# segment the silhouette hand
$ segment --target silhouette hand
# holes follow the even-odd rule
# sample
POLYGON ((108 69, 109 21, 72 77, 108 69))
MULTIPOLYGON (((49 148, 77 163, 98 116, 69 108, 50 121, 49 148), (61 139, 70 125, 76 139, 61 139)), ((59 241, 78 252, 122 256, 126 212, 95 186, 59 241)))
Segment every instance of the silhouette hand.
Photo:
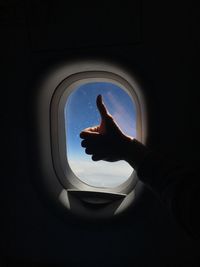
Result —
POLYGON ((131 138, 122 133, 121 129, 119 127, 116 123, 113 118, 108 112, 102 100, 102 96, 98 94, 97 101, 97 106, 101 116, 101 121, 100 125, 84 129, 80 134, 80 136, 83 140, 81 144, 85 149, 86 154, 92 155, 92 160, 96 161, 101 160, 109 161, 111 162, 119 160, 126 160, 126 155, 129 145, 131 141, 131 138))

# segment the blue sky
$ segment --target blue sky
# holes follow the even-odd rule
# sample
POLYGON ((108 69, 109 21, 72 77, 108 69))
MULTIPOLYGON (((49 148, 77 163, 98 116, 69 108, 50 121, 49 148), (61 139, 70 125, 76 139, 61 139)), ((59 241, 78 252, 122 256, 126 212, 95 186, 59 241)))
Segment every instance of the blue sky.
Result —
POLYGON ((124 182, 130 176, 132 169, 127 163, 122 161, 113 163, 103 161, 95 162, 91 161, 91 156, 87 155, 81 145, 82 140, 79 136, 80 132, 85 128, 97 125, 100 123, 100 115, 96 105, 96 98, 100 93, 109 112, 114 118, 124 133, 135 138, 136 134, 136 111, 135 106, 130 97, 125 91, 115 84, 106 82, 94 82, 81 85, 72 92, 68 98, 65 107, 65 125, 67 142, 66 147, 67 157, 70 165, 75 174, 83 181, 93 186, 108 187, 114 187, 124 182))

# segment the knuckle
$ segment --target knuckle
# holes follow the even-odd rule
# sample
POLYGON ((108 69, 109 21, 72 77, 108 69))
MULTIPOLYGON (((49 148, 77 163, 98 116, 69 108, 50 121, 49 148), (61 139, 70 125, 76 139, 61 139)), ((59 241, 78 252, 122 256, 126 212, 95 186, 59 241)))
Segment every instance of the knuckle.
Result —
POLYGON ((84 147, 86 146, 86 141, 84 139, 81 143, 81 146, 84 147))
POLYGON ((92 158, 93 161, 98 161, 99 160, 97 156, 95 155, 93 155, 92 158))
POLYGON ((90 154, 88 155, 92 154, 92 151, 90 149, 86 148, 85 152, 87 153, 85 154, 90 154))

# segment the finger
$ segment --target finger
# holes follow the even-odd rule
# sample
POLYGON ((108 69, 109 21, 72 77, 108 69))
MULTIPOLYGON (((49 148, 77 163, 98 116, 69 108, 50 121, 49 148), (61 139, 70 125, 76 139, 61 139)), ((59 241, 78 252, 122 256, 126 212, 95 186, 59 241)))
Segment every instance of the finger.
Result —
POLYGON ((106 155, 104 154, 94 154, 92 157, 93 162, 94 161, 97 161, 106 159, 106 155))
POLYGON ((94 153, 94 151, 90 150, 92 149, 86 148, 85 153, 89 155, 95 154, 94 153))
POLYGON ((96 102, 98 110, 99 110, 102 120, 103 119, 106 117, 107 117, 108 113, 108 112, 102 100, 102 96, 100 95, 98 95, 97 98, 96 102))
POLYGON ((95 126, 86 128, 80 132, 98 132, 99 128, 99 125, 95 126))
POLYGON ((80 138, 84 139, 87 138, 93 138, 98 136, 101 135, 97 132, 87 131, 85 130, 80 133, 80 138))
POLYGON ((101 146, 97 140, 90 139, 86 138, 88 139, 84 139, 81 143, 81 146, 83 147, 94 148, 92 147, 97 148, 101 146))
POLYGON ((103 149, 99 146, 85 146, 86 150, 85 148, 85 153, 91 155, 96 155, 100 156, 98 155, 102 156, 109 155, 111 154, 111 152, 105 149, 103 149))
POLYGON ((88 145, 87 141, 85 140, 84 139, 81 143, 82 148, 83 147, 87 147, 88 145))
POLYGON ((104 149, 105 145, 105 143, 103 139, 99 136, 94 137, 93 135, 92 137, 84 139, 81 143, 82 148, 83 147, 87 147, 97 149, 104 149))
POLYGON ((87 128, 89 132, 98 132, 99 130, 99 124, 98 126, 94 126, 94 127, 87 128))
POLYGON ((99 125, 97 126, 90 127, 85 129, 84 131, 91 132, 98 132, 99 128, 99 125))

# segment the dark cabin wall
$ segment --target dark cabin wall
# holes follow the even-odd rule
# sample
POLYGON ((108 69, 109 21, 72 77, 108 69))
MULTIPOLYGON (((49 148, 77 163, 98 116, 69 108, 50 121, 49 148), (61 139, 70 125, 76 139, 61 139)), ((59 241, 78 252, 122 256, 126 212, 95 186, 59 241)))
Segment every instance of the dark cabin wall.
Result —
POLYGON ((94 225, 70 218, 64 221, 42 195, 40 166, 37 153, 37 139, 34 112, 34 103, 38 88, 37 86, 43 78, 48 69, 63 61, 67 62, 74 58, 90 58, 97 57, 121 63, 140 78, 148 102, 149 124, 148 145, 156 150, 194 166, 199 163, 199 158, 195 152, 199 151, 198 85, 199 81, 194 69, 199 41, 197 22, 197 9, 190 4, 161 4, 157 5, 135 1, 130 6, 123 4, 96 4, 92 6, 81 3, 71 6, 66 2, 57 1, 53 4, 47 1, 0 1, 1 15, 0 25, 1 33, 1 72, 2 156, 3 154, 1 197, 2 209, 1 246, 2 258, 14 266, 16 263, 27 266, 44 266, 52 264, 52 266, 150 266, 196 266, 199 242, 191 240, 169 217, 168 213, 152 193, 145 188, 139 201, 132 211, 119 221, 94 225))

